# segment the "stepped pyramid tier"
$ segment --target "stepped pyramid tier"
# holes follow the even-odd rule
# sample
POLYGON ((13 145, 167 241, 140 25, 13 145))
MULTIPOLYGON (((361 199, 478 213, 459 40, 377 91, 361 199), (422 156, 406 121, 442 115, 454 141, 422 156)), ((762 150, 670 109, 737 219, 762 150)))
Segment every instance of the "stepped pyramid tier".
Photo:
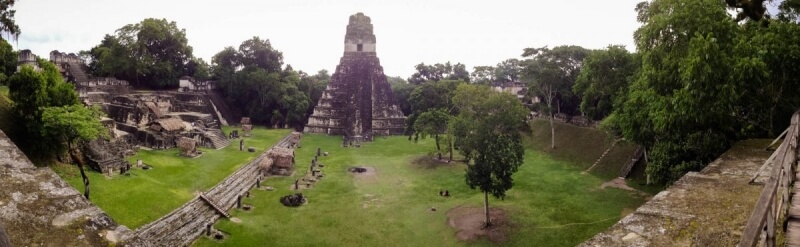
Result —
POLYGON ((331 135, 342 135, 345 145, 351 144, 356 145, 362 141, 371 141, 373 136, 402 135, 404 130, 405 118, 397 103, 376 53, 376 40, 370 18, 361 13, 350 16, 345 37, 344 54, 329 83, 308 121, 304 131, 308 133, 325 133, 331 135))

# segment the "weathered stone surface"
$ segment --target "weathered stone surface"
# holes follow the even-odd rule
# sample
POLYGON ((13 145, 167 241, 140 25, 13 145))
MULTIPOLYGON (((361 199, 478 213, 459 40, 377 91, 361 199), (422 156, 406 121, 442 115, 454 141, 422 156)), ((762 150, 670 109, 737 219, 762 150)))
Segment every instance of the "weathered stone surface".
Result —
POLYGON ((762 189, 764 185, 749 185, 748 181, 769 156, 771 152, 762 150, 768 141, 749 140, 740 142, 701 171, 688 173, 666 190, 659 193, 643 205, 608 229, 579 245, 588 247, 599 246, 736 246, 762 189))
POLYGON ((332 77, 330 82, 309 119, 304 132, 311 133, 324 133, 332 135, 344 135, 350 141, 358 142, 363 141, 371 141, 374 135, 398 135, 403 133, 405 118, 397 104, 375 51, 376 40, 370 18, 360 13, 351 16, 345 37, 345 49, 344 54, 332 77))
POLYGON ((107 246, 131 235, 131 231, 124 226, 118 225, 101 210, 83 197, 80 193, 65 182, 49 168, 45 167, 39 168, 35 167, 19 149, 0 130, 0 190, 0 218, 11 241, 14 246, 107 246))

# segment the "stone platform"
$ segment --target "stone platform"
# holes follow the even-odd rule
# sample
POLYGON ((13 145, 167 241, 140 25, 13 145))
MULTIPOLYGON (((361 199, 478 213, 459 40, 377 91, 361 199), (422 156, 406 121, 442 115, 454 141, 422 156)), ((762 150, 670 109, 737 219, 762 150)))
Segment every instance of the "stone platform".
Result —
POLYGON ((126 238, 132 234, 129 229, 116 223, 99 208, 84 198, 81 193, 70 186, 48 167, 35 167, 28 159, 4 133, 0 130, 0 182, 0 219, 11 241, 14 246, 107 246, 116 244, 120 240, 126 238))
MULTIPOLYGON (((764 150, 769 141, 759 140, 746 140, 738 143, 700 172, 691 172, 685 175, 666 190, 659 193, 646 203, 605 231, 596 235, 578 246, 737 246, 743 230, 763 188, 763 185, 748 185, 749 180, 773 152, 764 150)), ((770 174, 762 173, 761 180, 765 180, 770 174)), ((769 167, 764 171, 772 171, 769 167)))

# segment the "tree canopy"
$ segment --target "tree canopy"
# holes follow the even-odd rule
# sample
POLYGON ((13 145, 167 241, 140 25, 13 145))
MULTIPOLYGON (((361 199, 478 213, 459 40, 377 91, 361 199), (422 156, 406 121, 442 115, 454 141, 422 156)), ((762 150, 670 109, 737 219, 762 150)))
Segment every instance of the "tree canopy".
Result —
POLYGON ((800 106, 798 77, 800 58, 800 25, 786 21, 774 21, 767 27, 754 20, 740 25, 730 19, 724 2, 709 0, 694 1, 684 0, 657 0, 637 4, 638 20, 643 24, 634 34, 638 52, 641 56, 641 70, 636 75, 624 100, 614 105, 614 111, 605 124, 619 128, 625 138, 646 146, 649 162, 646 172, 653 183, 667 183, 675 180, 688 171, 700 169, 728 148, 736 140, 747 137, 773 135, 785 128, 791 113, 800 106))
POLYGON ((415 66, 416 71, 408 80, 409 83, 417 85, 421 84, 425 82, 445 80, 463 80, 469 83, 470 77, 465 65, 460 63, 453 65, 448 61, 444 64, 439 63, 432 65, 425 65, 423 62, 415 66))
POLYGON ((606 49, 593 51, 587 56, 577 79, 572 89, 574 94, 581 98, 580 111, 588 117, 596 120, 600 120, 609 115, 612 111, 614 102, 618 98, 624 97, 630 81, 639 68, 638 57, 634 54, 629 53, 623 46, 611 45, 606 49))
POLYGON ((185 29, 178 28, 177 23, 162 19, 147 18, 138 23, 125 25, 119 29, 112 35, 106 35, 100 44, 82 53, 90 58, 89 68, 91 73, 97 76, 111 76, 121 79, 127 80, 137 87, 154 88, 176 88, 180 77, 186 75, 194 75, 197 71, 196 67, 198 62, 192 55, 192 47, 188 45, 185 29), (190 64, 196 68, 188 68, 190 64))
POLYGON ((21 34, 21 30, 14 20, 16 11, 12 9, 13 5, 15 4, 16 0, 0 0, 0 34, 6 34, 12 39, 16 40, 19 36, 21 34))
POLYGON ((283 56, 281 52, 273 48, 268 40, 255 37, 243 42, 237 50, 232 47, 227 47, 212 57, 213 77, 219 81, 219 85, 228 102, 232 105, 241 107, 245 114, 251 118, 255 123, 279 127, 289 126, 300 129, 305 123, 309 113, 317 101, 311 101, 315 98, 319 99, 330 78, 326 71, 320 71, 316 76, 309 76, 301 71, 295 71, 288 65, 283 68, 283 56))

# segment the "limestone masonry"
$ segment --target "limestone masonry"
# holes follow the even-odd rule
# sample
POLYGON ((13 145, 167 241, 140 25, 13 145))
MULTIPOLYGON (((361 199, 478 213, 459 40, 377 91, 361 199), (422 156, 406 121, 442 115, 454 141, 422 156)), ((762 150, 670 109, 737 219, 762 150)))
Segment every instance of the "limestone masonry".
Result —
POLYGON ((405 118, 398 105, 375 52, 376 40, 370 18, 361 13, 350 16, 345 37, 344 54, 332 77, 330 82, 309 119, 304 132, 311 133, 325 133, 331 135, 344 135, 344 145, 351 144, 356 145, 362 141, 371 141, 373 136, 399 135, 403 134, 405 118))

